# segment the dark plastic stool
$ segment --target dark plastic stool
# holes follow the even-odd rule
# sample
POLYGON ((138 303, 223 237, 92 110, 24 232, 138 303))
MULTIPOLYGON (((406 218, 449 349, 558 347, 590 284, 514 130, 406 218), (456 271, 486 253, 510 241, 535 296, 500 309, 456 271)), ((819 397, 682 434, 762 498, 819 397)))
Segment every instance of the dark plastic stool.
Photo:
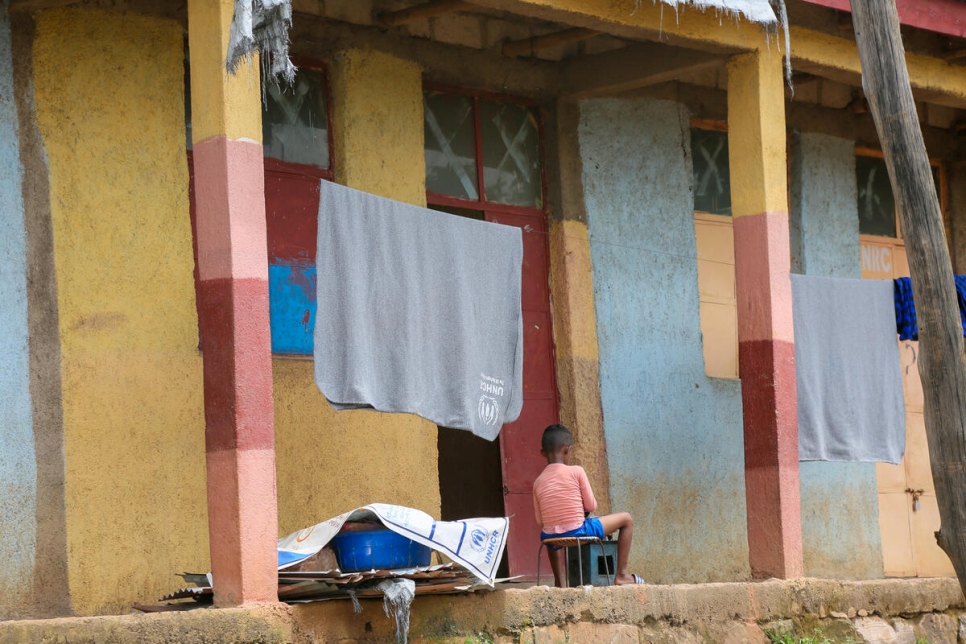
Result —
POLYGON ((596 544, 600 547, 603 558, 606 574, 608 581, 608 585, 614 585, 611 576, 610 567, 607 561, 606 553, 604 549, 603 540, 597 537, 559 537, 542 540, 538 549, 537 572, 537 585, 540 585, 540 568, 542 551, 545 546, 552 546, 568 550, 572 547, 577 547, 579 566, 580 585, 584 586, 583 571, 582 550, 580 546, 584 544, 596 544))

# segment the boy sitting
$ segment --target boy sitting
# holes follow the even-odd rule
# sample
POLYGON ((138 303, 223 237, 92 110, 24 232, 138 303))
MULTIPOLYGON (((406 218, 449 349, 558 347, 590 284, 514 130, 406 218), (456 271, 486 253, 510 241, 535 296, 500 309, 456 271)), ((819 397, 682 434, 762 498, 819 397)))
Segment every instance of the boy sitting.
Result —
MULTIPOLYGON (((644 583, 641 576, 628 574, 627 565, 633 530, 633 520, 629 513, 620 513, 597 517, 586 517, 598 507, 583 467, 570 465, 573 440, 571 432, 563 425, 555 424, 546 428, 542 436, 541 453, 549 463, 533 484, 534 513, 538 524, 542 525, 541 539, 568 537, 597 537, 601 539, 619 529, 617 570, 615 577, 615 585, 644 583)), ((557 587, 567 587, 567 580, 562 549, 548 545, 549 557, 557 587)))

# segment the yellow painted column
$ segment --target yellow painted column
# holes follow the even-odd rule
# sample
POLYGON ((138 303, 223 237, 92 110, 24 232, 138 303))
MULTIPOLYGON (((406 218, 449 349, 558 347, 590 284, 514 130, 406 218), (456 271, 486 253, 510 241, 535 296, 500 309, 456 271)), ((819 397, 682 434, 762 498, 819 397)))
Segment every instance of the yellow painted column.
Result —
POLYGON ((242 64, 236 76, 227 75, 224 62, 234 6, 232 0, 188 0, 191 78, 193 157, 195 180, 199 289, 199 313, 204 370, 209 533, 215 601, 218 606, 277 602, 277 503, 275 481, 274 412, 268 296, 268 268, 261 128, 261 97, 258 67, 242 64))
POLYGON ((580 111, 577 102, 562 98, 556 103, 555 126, 559 174, 550 181, 559 185, 559 203, 553 206, 549 230, 551 300, 553 308, 553 327, 560 421, 574 433, 576 462, 584 468, 593 487, 598 504, 598 514, 610 512, 610 484, 600 391, 600 364, 590 242, 583 190, 583 172, 578 137, 580 111))
POLYGON ((578 461, 588 474, 598 502, 598 515, 610 512, 609 477, 599 384, 599 355, 588 227, 585 222, 573 220, 551 221, 549 243, 554 322, 554 335, 561 422, 573 430, 578 461))
POLYGON ((747 512, 750 563, 753 576, 789 578, 803 575, 803 559, 799 488, 796 375, 791 292, 789 226, 788 221, 784 85, 781 55, 776 47, 736 56, 728 64, 728 101, 729 153, 734 234, 739 346, 739 374, 742 382, 747 512))

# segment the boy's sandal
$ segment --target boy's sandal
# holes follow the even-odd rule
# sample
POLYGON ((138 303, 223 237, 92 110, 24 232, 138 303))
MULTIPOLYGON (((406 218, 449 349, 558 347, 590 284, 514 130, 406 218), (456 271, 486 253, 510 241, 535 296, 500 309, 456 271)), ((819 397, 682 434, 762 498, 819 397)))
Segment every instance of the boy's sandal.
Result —
POLYGON ((643 585, 646 583, 644 579, 638 574, 633 574, 632 576, 634 580, 634 584, 639 585, 643 585))

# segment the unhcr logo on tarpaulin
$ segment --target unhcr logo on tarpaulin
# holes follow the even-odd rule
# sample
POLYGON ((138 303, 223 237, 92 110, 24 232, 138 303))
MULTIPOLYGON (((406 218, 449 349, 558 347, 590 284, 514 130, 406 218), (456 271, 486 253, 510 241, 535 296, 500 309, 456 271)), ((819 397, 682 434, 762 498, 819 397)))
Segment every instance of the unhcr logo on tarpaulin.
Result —
POLYGON ((471 532, 471 546, 474 551, 479 552, 483 552, 486 543, 487 535, 487 531, 477 528, 471 532))

